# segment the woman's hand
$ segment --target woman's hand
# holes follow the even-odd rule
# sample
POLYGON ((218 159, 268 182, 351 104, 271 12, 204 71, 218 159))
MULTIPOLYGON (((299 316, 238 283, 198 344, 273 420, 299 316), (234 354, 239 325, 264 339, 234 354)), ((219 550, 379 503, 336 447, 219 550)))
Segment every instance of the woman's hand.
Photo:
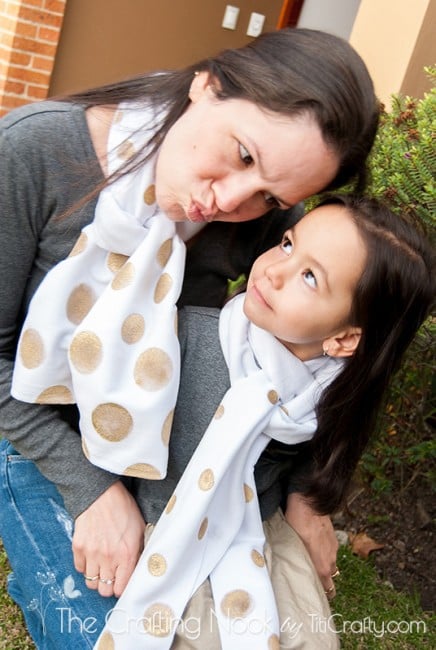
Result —
POLYGON ((92 589, 97 589, 102 596, 120 596, 127 584, 144 546, 144 533, 146 524, 134 498, 119 480, 111 486, 76 519, 72 545, 75 568, 85 576, 87 586, 92 589))
POLYGON ((301 494, 293 493, 288 496, 285 516, 288 523, 297 533, 305 544, 315 568, 320 578, 326 594, 329 599, 333 599, 336 594, 333 575, 338 575, 336 562, 338 547, 338 543, 330 517, 318 515, 301 494))

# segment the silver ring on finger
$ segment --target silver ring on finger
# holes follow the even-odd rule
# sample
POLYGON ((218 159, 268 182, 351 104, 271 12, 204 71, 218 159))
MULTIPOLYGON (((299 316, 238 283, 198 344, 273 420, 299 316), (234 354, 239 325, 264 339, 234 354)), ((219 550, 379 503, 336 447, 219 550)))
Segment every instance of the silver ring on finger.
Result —
POLYGON ((106 585, 112 585, 115 581, 115 577, 111 579, 105 579, 101 577, 100 576, 99 581, 102 583, 106 585))

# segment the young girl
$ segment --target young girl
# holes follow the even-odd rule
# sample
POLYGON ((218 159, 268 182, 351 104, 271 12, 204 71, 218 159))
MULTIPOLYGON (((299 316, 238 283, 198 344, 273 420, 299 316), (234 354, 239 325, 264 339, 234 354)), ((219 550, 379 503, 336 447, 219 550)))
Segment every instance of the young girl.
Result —
MULTIPOLYGON (((342 503, 353 472, 370 435, 390 377, 434 301, 434 254, 423 236, 376 201, 349 196, 329 198, 285 233, 281 244, 260 256, 253 265, 246 292, 230 301, 219 316, 219 337, 231 385, 167 503, 125 591, 113 611, 96 648, 170 648, 178 624, 183 626, 182 614, 189 599, 208 577, 214 595, 209 615, 202 623, 205 628, 218 623, 219 636, 207 646, 228 649, 298 647, 298 640, 285 624, 290 604, 283 592, 278 595, 275 578, 281 571, 269 565, 274 579, 271 590, 253 473, 254 464, 271 437, 287 446, 310 440, 317 464, 306 484, 305 493, 320 513, 332 512, 342 503)), ((196 359, 196 369, 189 368, 190 377, 200 374, 208 358, 216 359, 210 331, 203 340, 202 327, 216 333, 217 311, 186 307, 179 316, 198 328, 193 334, 182 327, 182 339, 186 335, 196 350, 189 359, 183 352, 182 385, 189 379, 183 369, 196 359)), ((208 373, 221 374, 219 363, 207 368, 208 373)), ((212 398, 200 389, 195 400, 212 398)), ((306 609, 306 620, 317 613, 306 609)))

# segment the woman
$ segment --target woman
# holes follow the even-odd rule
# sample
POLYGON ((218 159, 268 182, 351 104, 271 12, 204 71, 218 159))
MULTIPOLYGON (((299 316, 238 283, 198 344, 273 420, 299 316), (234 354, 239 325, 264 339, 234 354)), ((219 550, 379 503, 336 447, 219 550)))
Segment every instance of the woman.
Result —
MULTIPOLYGON (((75 519, 73 545, 76 569, 111 577, 116 563, 117 584, 97 583, 101 596, 121 595, 142 549, 145 520, 134 499, 136 484, 126 487, 119 477, 89 464, 82 453, 75 409, 24 405, 11 399, 9 393, 16 337, 31 296, 49 268, 68 254, 83 225, 92 221, 100 190, 120 174, 131 175, 156 156, 156 195, 159 206, 172 220, 186 219, 206 226, 188 242, 187 268, 180 304, 220 305, 225 297, 228 279, 235 280, 247 272, 258 253, 276 242, 294 213, 276 211, 261 217, 271 205, 289 209, 311 194, 350 181, 363 185, 365 164, 377 128, 378 108, 371 81, 362 61, 347 43, 333 36, 308 30, 286 30, 264 35, 241 50, 230 50, 181 71, 148 75, 52 103, 46 102, 15 111, 2 120, 2 159, 8 161, 1 183, 2 203, 2 327, 2 389, 1 430, 22 456, 36 463, 41 473, 58 488, 50 493, 49 502, 57 504, 54 510, 43 509, 48 523, 68 519, 55 497, 59 491, 69 514, 75 519), (159 114, 158 127, 151 128, 146 148, 129 157, 130 149, 125 147, 126 162, 112 177, 106 178, 108 133, 119 102, 150 105, 159 114)), ((312 515, 298 495, 292 495, 287 517, 305 539, 322 576, 325 590, 333 594, 334 553, 323 554, 317 541, 330 524, 312 515)), ((6 472, 18 467, 22 458, 8 450, 4 458, 6 472)), ((41 486, 44 502, 52 486, 44 482, 41 486)), ((2 522, 0 533, 6 539, 7 518, 2 522)), ((31 511, 20 517, 33 526, 31 511)), ((26 463, 27 472, 34 472, 33 464, 26 463)), ((335 545, 329 535, 330 550, 335 545)))

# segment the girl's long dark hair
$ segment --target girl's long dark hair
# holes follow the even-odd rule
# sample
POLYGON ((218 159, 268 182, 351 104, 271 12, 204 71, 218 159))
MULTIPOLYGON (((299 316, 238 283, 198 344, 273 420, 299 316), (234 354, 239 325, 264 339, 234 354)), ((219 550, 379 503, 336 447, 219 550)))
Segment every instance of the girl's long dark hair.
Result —
MULTIPOLYGON (((139 152, 123 169, 124 174, 142 164, 146 158, 157 150, 168 131, 184 112, 190 103, 189 90, 196 71, 208 71, 217 82, 216 93, 220 99, 238 98, 250 101, 267 110, 291 116, 308 113, 314 117, 326 142, 338 157, 340 165, 337 175, 328 188, 339 187, 352 180, 361 188, 366 180, 366 160, 373 143, 378 124, 379 104, 375 96, 372 80, 362 59, 346 40, 317 30, 301 29, 284 29, 266 33, 242 48, 225 50, 217 55, 180 70, 144 74, 130 79, 72 95, 63 99, 79 102, 87 107, 98 105, 116 105, 124 101, 148 102, 167 113, 158 132, 151 136, 147 151, 139 152)), ((299 152, 289 152, 290 157, 299 152)))
POLYGON ((324 392, 317 409, 318 429, 311 442, 315 458, 315 468, 302 490, 321 514, 331 513, 342 504, 354 471, 374 429, 378 411, 383 403, 389 381, 399 365, 401 358, 434 304, 435 294, 435 254, 425 236, 414 227, 375 200, 349 196, 339 197, 335 196, 322 203, 335 203, 346 208, 352 217, 367 247, 367 260, 365 269, 357 287, 352 305, 351 324, 362 328, 362 336, 355 354, 346 360, 344 369, 324 392))

